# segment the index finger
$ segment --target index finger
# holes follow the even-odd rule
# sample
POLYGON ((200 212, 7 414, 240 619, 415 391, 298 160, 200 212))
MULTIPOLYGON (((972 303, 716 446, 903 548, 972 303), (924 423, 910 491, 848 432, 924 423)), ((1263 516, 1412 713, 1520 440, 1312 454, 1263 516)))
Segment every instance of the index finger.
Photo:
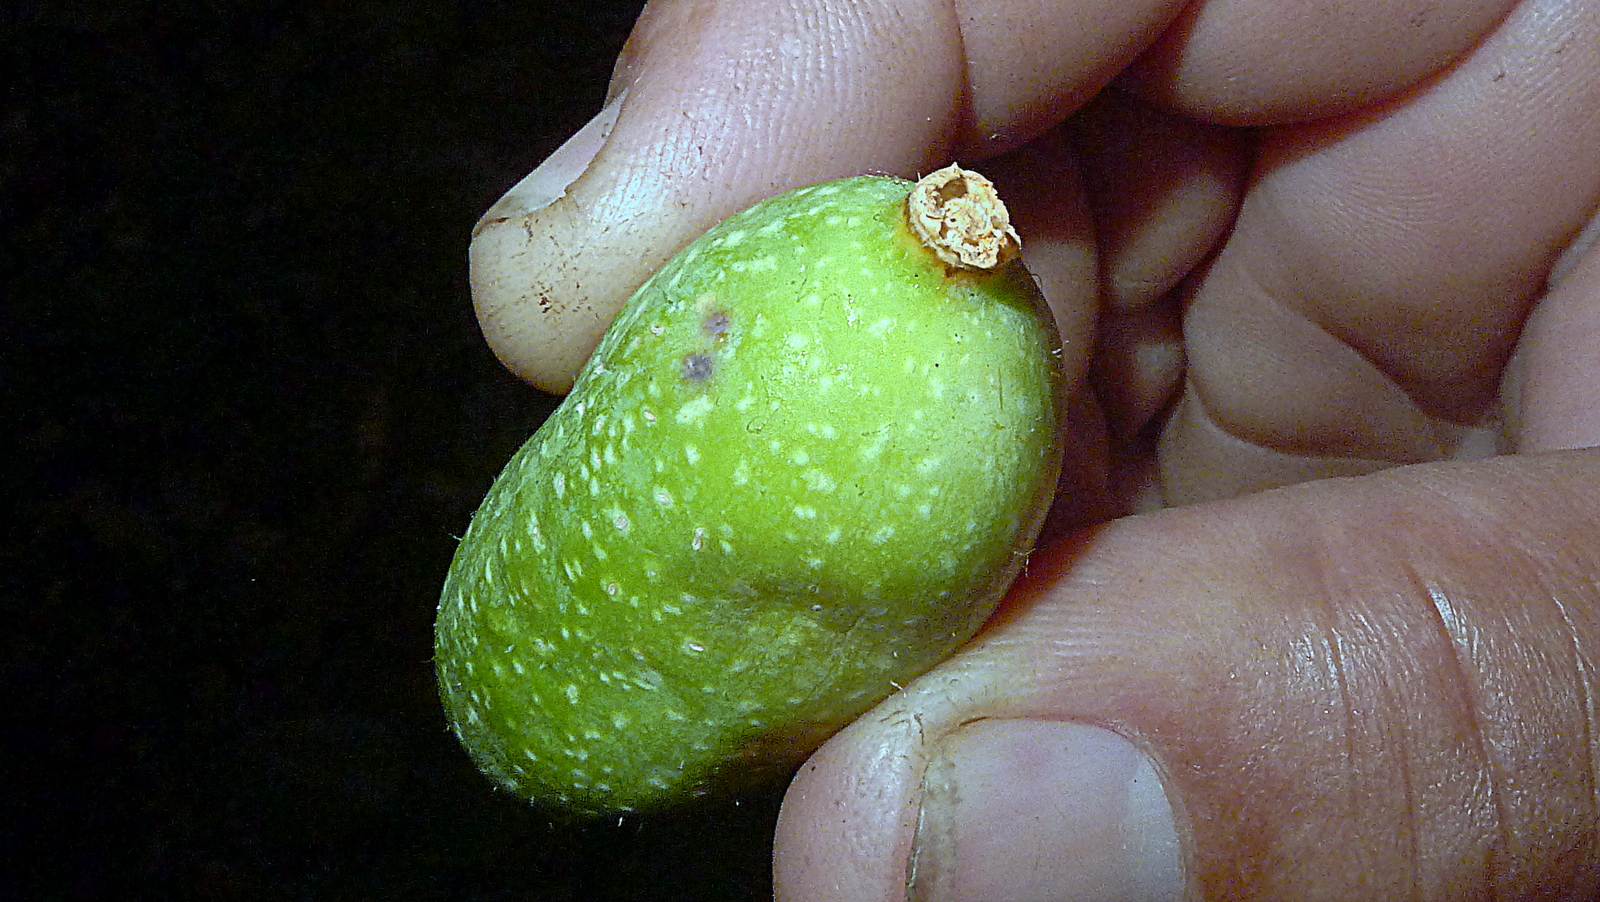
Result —
POLYGON ((1051 3, 1007 4, 1002 15, 975 15, 946 0, 810 3, 791 0, 679 0, 648 5, 618 65, 611 104, 595 124, 488 212, 476 231, 470 255, 474 299, 486 337, 506 366, 543 389, 564 392, 621 304, 652 271, 711 224, 764 197, 804 184, 870 171, 912 176, 937 168, 957 152, 976 157, 1027 140, 1089 96, 1152 38, 1180 4, 1172 0, 1140 0, 1132 4, 1097 0, 1070 16, 1044 13, 1051 3), (971 39, 1005 31, 1005 41, 971 39))

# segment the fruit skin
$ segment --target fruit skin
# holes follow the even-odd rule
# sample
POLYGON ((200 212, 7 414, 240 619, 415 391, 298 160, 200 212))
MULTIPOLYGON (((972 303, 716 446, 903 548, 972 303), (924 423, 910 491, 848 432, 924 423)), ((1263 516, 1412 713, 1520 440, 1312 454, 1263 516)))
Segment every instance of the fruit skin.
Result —
POLYGON ((729 218, 682 251, 636 293, 613 324, 561 406, 513 458, 493 485, 456 552, 438 611, 436 663, 443 701, 455 732, 481 769, 505 788, 559 812, 581 817, 650 808, 733 789, 787 772, 834 731, 952 652, 986 619, 1023 563, 1048 505, 1059 467, 1060 393, 1055 326, 1031 277, 1016 261, 988 273, 950 267, 930 255, 905 226, 906 181, 869 175, 791 191, 729 218))

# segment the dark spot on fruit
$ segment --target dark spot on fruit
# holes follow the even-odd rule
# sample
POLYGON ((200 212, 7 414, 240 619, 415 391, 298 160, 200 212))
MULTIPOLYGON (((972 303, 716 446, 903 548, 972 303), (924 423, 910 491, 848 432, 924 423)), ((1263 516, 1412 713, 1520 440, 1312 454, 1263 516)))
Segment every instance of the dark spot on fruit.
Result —
POLYGON ((720 337, 725 334, 730 324, 728 312, 722 310, 718 310, 709 314, 703 322, 704 332, 714 337, 720 337))
POLYGON ((709 355, 696 352, 685 356, 682 363, 681 374, 684 380, 694 382, 703 382, 711 376, 713 368, 713 362, 709 355))

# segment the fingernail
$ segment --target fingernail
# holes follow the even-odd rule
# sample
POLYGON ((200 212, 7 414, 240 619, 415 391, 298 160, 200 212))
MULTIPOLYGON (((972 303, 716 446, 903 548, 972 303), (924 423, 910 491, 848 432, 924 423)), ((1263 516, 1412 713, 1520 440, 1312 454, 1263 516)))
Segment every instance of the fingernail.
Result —
POLYGON ((1184 899, 1186 885, 1174 815, 1152 761, 1126 739, 1101 728, 1055 721, 985 720, 966 725, 942 740, 924 775, 922 806, 909 873, 908 897, 919 902, 1046 902, 1052 900, 1147 902, 1184 899))
POLYGON ((482 217, 474 231, 480 230, 485 224, 543 209, 564 195, 566 190, 587 168, 605 144, 618 117, 627 93, 625 89, 603 107, 601 111, 538 166, 496 201, 482 217))

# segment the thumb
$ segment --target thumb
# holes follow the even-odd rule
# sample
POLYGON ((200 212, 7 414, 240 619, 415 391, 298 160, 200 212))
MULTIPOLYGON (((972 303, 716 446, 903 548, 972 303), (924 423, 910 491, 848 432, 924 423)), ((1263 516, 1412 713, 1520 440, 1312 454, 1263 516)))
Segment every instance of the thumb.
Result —
POLYGON ((810 900, 1091 899, 1320 899, 1591 898, 1600 887, 1600 804, 1597 799, 1594 662, 1600 651, 1600 456, 1589 452, 1403 468, 1359 479, 1333 480, 1121 521, 1039 554, 1004 609, 973 644, 831 740, 802 768, 784 803, 776 844, 777 898, 810 900))

